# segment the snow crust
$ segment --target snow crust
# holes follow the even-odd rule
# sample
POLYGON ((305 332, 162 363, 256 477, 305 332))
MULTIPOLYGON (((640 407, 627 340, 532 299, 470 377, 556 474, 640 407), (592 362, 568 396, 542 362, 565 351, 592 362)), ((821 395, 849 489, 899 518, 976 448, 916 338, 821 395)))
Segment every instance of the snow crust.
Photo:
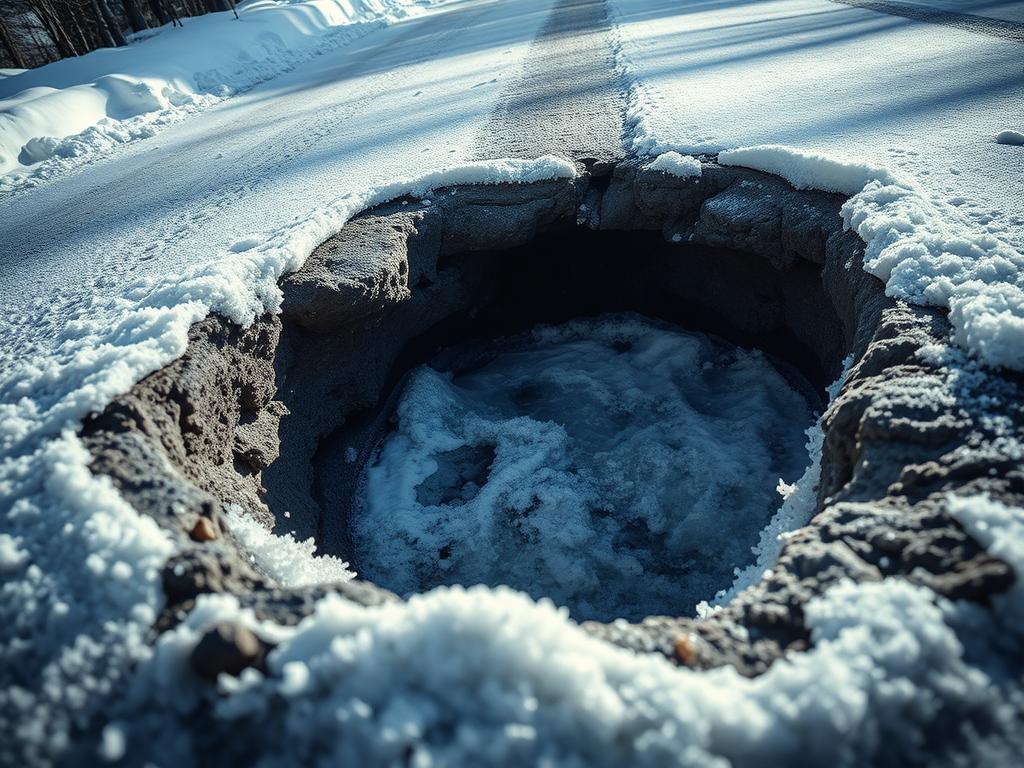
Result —
POLYGON ((325 52, 375 28, 418 10, 412 0, 303 0, 296 2, 254 1, 239 7, 239 21, 229 11, 185 19, 185 30, 166 27, 126 47, 96 51, 0 79, 0 192, 36 185, 118 145, 155 135, 161 128, 204 109, 221 100, 295 67, 298 63, 325 52))
MULTIPOLYGON (((433 186, 573 176, 575 168, 563 159, 548 157, 533 161, 503 160, 458 165, 346 195, 261 238, 257 244, 181 275, 138 280, 120 293, 94 294, 62 331, 60 343, 51 355, 17 357, 5 350, 0 381, 0 514, 6 523, 1 542, 0 663, 12 675, 0 691, 0 763, 45 762, 67 746, 68 732, 105 707, 131 664, 149 653, 145 637, 158 611, 162 593, 157 572, 174 547, 152 520, 140 517, 118 494, 107 478, 90 473, 88 453, 75 433, 83 416, 97 412, 139 380, 185 353, 190 325, 215 312, 245 326, 267 311, 278 312, 282 298, 277 282, 285 273, 298 269, 313 248, 363 208, 406 194, 426 194, 433 186)), ((309 547, 292 541, 272 542, 250 538, 265 567, 283 576, 287 562, 302 569, 288 577, 306 584, 325 575, 343 579, 346 572, 341 562, 305 560, 309 547)))
POLYGON ((648 169, 660 171, 682 178, 695 178, 701 175, 701 164, 696 158, 673 151, 669 151, 659 155, 647 165, 648 169))
POLYGON ((500 347, 497 356, 481 367, 453 377, 423 365, 410 376, 397 407, 397 426, 363 474, 360 508, 353 524, 354 543, 365 577, 399 593, 411 593, 441 584, 507 585, 570 607, 576 618, 607 620, 682 613, 729 584, 734 565, 743 565, 778 502, 774 490, 778 477, 798 478, 807 460, 799 425, 813 419, 807 402, 761 353, 734 348, 700 334, 666 327, 630 314, 537 329, 500 347))
POLYGON ((774 174, 786 179, 795 189, 818 189, 850 196, 859 192, 871 181, 893 183, 894 179, 886 169, 871 164, 818 152, 802 151, 780 145, 763 145, 721 151, 717 156, 721 165, 746 167, 774 174))

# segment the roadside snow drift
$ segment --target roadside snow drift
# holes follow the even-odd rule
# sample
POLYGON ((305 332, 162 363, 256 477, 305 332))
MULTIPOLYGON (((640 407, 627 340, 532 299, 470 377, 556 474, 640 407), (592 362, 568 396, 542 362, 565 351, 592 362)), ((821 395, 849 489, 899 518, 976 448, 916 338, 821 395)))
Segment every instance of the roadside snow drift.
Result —
POLYGON ((154 135, 161 127, 294 67, 299 62, 324 52, 413 9, 413 0, 301 0, 297 2, 255 0, 240 7, 238 21, 229 11, 186 19, 184 30, 167 27, 127 47, 101 50, 0 79, 0 192, 18 187, 29 173, 37 180, 113 145, 154 135), (53 159, 52 164, 40 169, 37 164, 53 159))

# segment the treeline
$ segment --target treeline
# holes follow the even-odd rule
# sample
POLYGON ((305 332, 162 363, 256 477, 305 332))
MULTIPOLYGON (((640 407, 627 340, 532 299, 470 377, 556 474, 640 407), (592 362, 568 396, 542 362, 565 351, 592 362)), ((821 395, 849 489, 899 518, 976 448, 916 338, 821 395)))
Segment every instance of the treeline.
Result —
POLYGON ((182 25, 182 18, 235 9, 234 0, 0 0, 0 67, 29 68, 62 58, 80 55, 99 48, 126 45, 131 34, 167 24, 182 25))

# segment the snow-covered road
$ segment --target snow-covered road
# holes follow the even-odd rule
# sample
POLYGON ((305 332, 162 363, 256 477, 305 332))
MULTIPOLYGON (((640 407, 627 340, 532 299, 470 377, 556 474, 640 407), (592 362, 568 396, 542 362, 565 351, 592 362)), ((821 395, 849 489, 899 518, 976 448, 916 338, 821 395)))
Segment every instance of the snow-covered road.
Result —
POLYGON ((622 125, 626 106, 624 85, 615 69, 614 48, 605 0, 558 0, 534 43, 518 80, 506 89, 490 122, 480 138, 478 150, 481 159, 499 157, 533 158, 547 153, 566 154, 578 158, 590 157, 602 160, 616 160, 623 156, 622 125))
POLYGON ((520 73, 532 41, 549 15, 553 0, 518 0, 514 3, 453 1, 435 11, 394 24, 322 56, 146 140, 121 148, 75 175, 0 202, 0 301, 14 321, 1 342, 6 357, 53 349, 67 321, 94 295, 114 290, 141 276, 179 272, 187 266, 224 257, 228 246, 246 238, 272 230, 346 192, 478 157, 499 95, 520 73))
POLYGON ((1020 42, 988 33, 1006 26, 1024 30, 1019 21, 980 19, 999 11, 1014 16, 1011 4, 954 0, 926 4, 881 3, 886 12, 825 0, 700 0, 682 5, 674 0, 610 0, 620 36, 623 64, 639 87, 636 106, 643 119, 635 138, 637 149, 650 152, 663 148, 700 153, 761 144, 774 144, 837 155, 882 166, 916 181, 948 214, 976 232, 988 232, 1024 249, 1024 150, 995 142, 1000 131, 1024 127, 1024 49, 1020 42), (960 18, 958 26, 907 17, 916 11, 940 21, 960 18), (963 16, 975 19, 965 29, 963 16))
POLYGON ((55 349, 65 326, 97 294, 119 291, 139 277, 181 273, 188 266, 225 258, 233 244, 250 242, 345 193, 471 159, 536 156, 549 152, 610 158, 621 155, 624 74, 646 99, 637 148, 709 151, 766 142, 824 151, 884 165, 913 178, 972 227, 994 233, 1019 249, 1024 245, 1024 213, 1019 202, 1024 176, 1024 151, 992 140, 1000 130, 1024 127, 1024 58, 1014 36, 1024 27, 1016 4, 971 0, 839 4, 824 0, 706 1, 681 5, 673 0, 614 0, 608 4, 617 27, 612 34, 603 0, 452 0, 313 59, 144 141, 132 143, 56 182, 0 200, 0 298, 13 321, 0 341, 0 361, 55 349), (924 29, 930 34, 925 47, 916 36, 924 29))

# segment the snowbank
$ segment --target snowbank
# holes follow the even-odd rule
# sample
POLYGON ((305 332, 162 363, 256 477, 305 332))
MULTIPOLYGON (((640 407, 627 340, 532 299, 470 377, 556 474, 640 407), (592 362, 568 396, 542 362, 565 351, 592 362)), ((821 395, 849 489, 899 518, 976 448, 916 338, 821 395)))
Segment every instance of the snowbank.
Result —
POLYGON ((254 1, 239 8, 240 21, 228 12, 185 19, 183 30, 164 26, 158 33, 123 48, 104 49, 0 79, 0 176, 14 174, 0 181, 0 191, 39 180, 117 144, 153 135, 159 128, 294 67, 298 63, 412 11, 414 0, 301 0, 297 2, 254 1))
MULTIPOLYGON (((132 664, 150 653, 145 638, 160 606, 159 570, 173 546, 152 520, 140 517, 118 494, 107 477, 93 475, 88 469, 89 455, 74 432, 85 415, 99 411, 143 377, 185 353, 190 325, 215 311, 245 326, 266 311, 278 311, 282 298, 277 280, 300 267, 313 248, 362 209, 407 193, 427 194, 434 185, 571 177, 576 168, 562 159, 547 157, 536 161, 510 160, 461 165, 347 195, 262 239, 241 252, 225 251, 219 261, 181 276, 142 280, 116 295, 95 294, 64 329, 58 351, 50 357, 8 361, 0 380, 0 515, 6 523, 0 546, 0 664, 8 675, 0 692, 0 764, 43 761, 64 748, 71 729, 88 721, 106 702, 132 664)), ((326 566, 337 577, 344 565, 322 561, 303 565, 307 584, 326 566)), ((303 557, 303 545, 285 540, 288 560, 303 557)), ((271 553, 262 551, 264 568, 273 569, 271 553)))
POLYGON ((868 182, 877 180, 892 184, 894 179, 886 169, 871 164, 818 152, 811 152, 778 145, 762 145, 721 151, 718 155, 719 163, 729 166, 741 166, 774 174, 786 179, 795 189, 816 189, 848 195, 853 195, 861 191, 868 182))
POLYGON ((986 365, 1024 371, 1024 255, 998 237, 968 227, 946 207, 929 198, 916 183, 893 174, 889 170, 858 161, 773 144, 719 152, 720 163, 748 167, 779 175, 801 190, 811 188, 851 195, 841 210, 845 225, 865 240, 864 270, 885 282, 887 295, 915 304, 948 308, 956 343, 986 365))

